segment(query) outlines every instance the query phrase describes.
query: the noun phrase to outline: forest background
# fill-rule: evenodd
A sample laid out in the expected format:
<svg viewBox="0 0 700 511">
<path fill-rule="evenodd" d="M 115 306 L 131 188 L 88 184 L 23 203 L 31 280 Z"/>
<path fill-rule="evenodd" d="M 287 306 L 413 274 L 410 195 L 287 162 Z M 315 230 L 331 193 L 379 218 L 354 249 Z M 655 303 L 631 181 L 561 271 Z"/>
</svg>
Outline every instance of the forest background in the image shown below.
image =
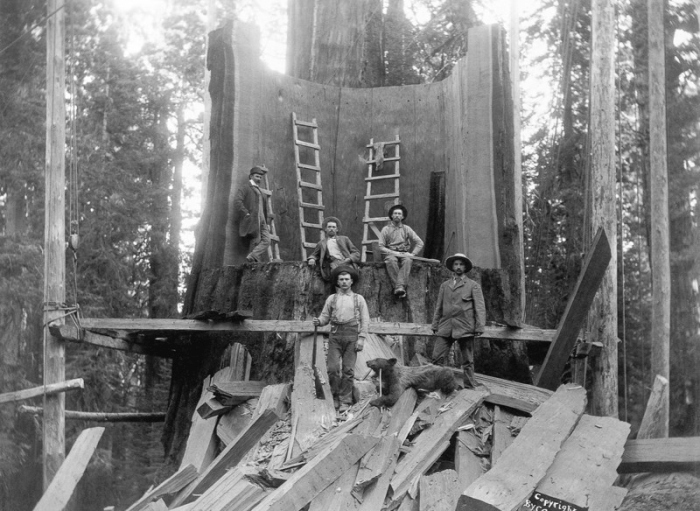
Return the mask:
<svg viewBox="0 0 700 511">
<path fill-rule="evenodd" d="M 203 102 L 207 0 L 171 0 L 139 25 L 111 2 L 72 0 L 66 4 L 68 99 L 68 191 L 67 232 L 80 235 L 79 249 L 67 253 L 67 302 L 89 317 L 177 317 L 193 249 L 194 230 L 201 201 L 199 186 L 203 141 Z M 590 0 L 541 0 L 520 21 L 523 145 L 522 150 L 526 281 L 526 323 L 555 329 L 578 276 L 583 258 L 584 185 L 587 172 Z M 42 338 L 46 45 L 45 37 L 46 3 L 38 0 L 0 0 L 0 393 L 42 384 Z M 698 201 L 700 158 L 700 40 L 697 7 L 689 0 L 666 1 L 666 82 L 671 268 L 671 436 L 700 435 L 700 335 Z M 623 0 L 616 3 L 616 122 L 618 217 L 619 416 L 637 428 L 650 390 L 651 297 L 648 123 L 646 0 Z M 466 50 L 466 29 L 494 19 L 494 4 L 481 0 L 386 0 L 382 21 L 385 32 L 385 70 L 381 85 L 423 83 L 443 79 Z M 110 350 L 70 345 L 67 350 L 66 377 L 85 379 L 85 391 L 66 394 L 66 409 L 87 411 L 165 411 L 170 370 L 168 361 Z M 110 424 L 73 501 L 73 509 L 125 508 L 154 483 L 163 462 L 160 424 Z M 17 413 L 17 405 L 0 406 L 0 509 L 30 510 L 41 495 L 41 417 Z M 239 1 L 219 6 L 220 18 L 235 16 L 259 23 L 269 63 L 283 63 L 286 2 Z M 67 450 L 86 423 L 72 420 L 66 426 Z M 401 39 L 400 52 L 390 45 Z"/>
</svg>

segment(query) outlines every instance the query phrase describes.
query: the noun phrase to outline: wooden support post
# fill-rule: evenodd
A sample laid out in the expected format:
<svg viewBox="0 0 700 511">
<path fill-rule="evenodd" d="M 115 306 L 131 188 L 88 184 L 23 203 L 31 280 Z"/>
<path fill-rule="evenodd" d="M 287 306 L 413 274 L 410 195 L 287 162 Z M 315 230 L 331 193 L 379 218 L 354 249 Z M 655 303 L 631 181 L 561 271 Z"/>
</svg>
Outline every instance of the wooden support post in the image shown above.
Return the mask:
<svg viewBox="0 0 700 511">
<path fill-rule="evenodd" d="M 666 108 L 665 56 L 664 0 L 648 0 L 648 18 L 649 122 L 649 138 L 651 218 L 651 258 L 652 290 L 651 333 L 651 373 L 670 379 L 671 290 L 668 190 Z M 669 427 L 669 389 L 665 386 L 664 391 L 666 396 L 658 402 L 664 406 L 658 412 L 659 430 L 664 430 L 657 436 L 668 437 Z"/>
<path fill-rule="evenodd" d="M 47 396 L 74 390 L 82 390 L 84 387 L 84 382 L 82 378 L 78 378 L 62 382 L 47 385 L 40 387 L 36 387 L 8 393 L 0 394 L 0 403 L 14 402 L 29 399 L 40 396 L 45 395 Z"/>
<path fill-rule="evenodd" d="M 74 444 L 69 454 L 35 507 L 33 511 L 52 511 L 63 510 L 70 499 L 77 484 L 81 478 L 103 433 L 105 428 L 100 427 L 83 430 Z"/>
<path fill-rule="evenodd" d="M 65 19 L 64 0 L 49 0 L 47 4 L 46 37 L 47 44 L 46 143 L 44 263 L 44 324 L 61 323 L 64 312 L 61 308 L 65 301 L 65 136 L 65 64 L 64 59 Z M 43 487 L 47 488 L 65 458 L 65 423 L 64 414 L 65 398 L 63 393 L 45 397 L 45 419 L 43 423 Z M 52 336 L 45 325 L 44 332 L 44 351 L 43 368 L 45 385 L 65 381 L 65 350 L 63 341 Z"/>
<path fill-rule="evenodd" d="M 605 230 L 601 228 L 598 232 L 587 257 L 573 293 L 568 301 L 566 309 L 561 319 L 553 341 L 550 347 L 536 380 L 536 385 L 542 387 L 554 390 L 561 384 L 560 378 L 588 312 L 605 273 L 612 256 Z"/>
</svg>

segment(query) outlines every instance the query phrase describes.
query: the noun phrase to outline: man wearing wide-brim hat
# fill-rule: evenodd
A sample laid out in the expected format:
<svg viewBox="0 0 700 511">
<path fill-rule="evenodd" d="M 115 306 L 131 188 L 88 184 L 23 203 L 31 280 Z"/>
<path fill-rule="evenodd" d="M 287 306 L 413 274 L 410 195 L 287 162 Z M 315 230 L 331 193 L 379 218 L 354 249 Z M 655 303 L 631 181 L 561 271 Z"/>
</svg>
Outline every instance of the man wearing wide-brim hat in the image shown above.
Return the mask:
<svg viewBox="0 0 700 511">
<path fill-rule="evenodd" d="M 400 204 L 394 204 L 387 213 L 391 221 L 381 230 L 378 241 L 381 252 L 392 284 L 394 295 L 400 298 L 405 297 L 412 263 L 411 256 L 417 256 L 423 248 L 424 244 L 420 237 L 408 226 L 403 223 L 408 215 L 408 211 L 406 207 Z"/>
<path fill-rule="evenodd" d="M 247 262 L 261 262 L 271 242 L 268 224 L 271 219 L 268 213 L 267 196 L 259 189 L 263 177 L 269 170 L 263 165 L 252 167 L 249 173 L 249 182 L 239 188 L 234 201 L 234 211 L 237 217 L 239 235 L 247 246 L 248 253 L 246 257 Z"/>
<path fill-rule="evenodd" d="M 324 219 L 323 225 L 326 235 L 324 239 L 319 241 L 311 254 L 307 259 L 308 265 L 312 267 L 319 266 L 322 278 L 326 281 L 331 281 L 331 271 L 339 266 L 349 265 L 357 269 L 356 263 L 360 261 L 361 255 L 359 251 L 348 237 L 338 234 L 342 229 L 342 223 L 337 217 L 329 216 Z"/>
<path fill-rule="evenodd" d="M 458 342 L 464 374 L 464 386 L 468 388 L 475 388 L 477 385 L 474 368 L 474 339 L 483 333 L 486 320 L 486 310 L 482 291 L 478 283 L 470 279 L 466 275 L 473 267 L 472 263 L 466 255 L 461 253 L 457 253 L 447 258 L 445 266 L 453 272 L 453 276 L 441 285 L 436 303 L 432 325 L 432 330 L 438 338 L 435 343 L 433 351 L 432 362 L 438 365 L 443 365 L 454 342 Z"/>
<path fill-rule="evenodd" d="M 359 276 L 356 270 L 350 266 L 339 266 L 331 271 L 331 280 L 337 284 L 336 293 L 328 297 L 324 305 L 321 315 L 313 320 L 314 326 L 321 326 L 331 323 L 331 330 L 328 347 L 327 364 L 330 385 L 336 409 L 342 414 L 352 406 L 352 394 L 354 378 L 354 369 L 357 357 L 357 351 L 362 351 L 368 333 L 369 317 L 368 307 L 364 298 L 360 295 L 353 292 L 351 288 L 353 283 L 357 281 Z"/>
</svg>

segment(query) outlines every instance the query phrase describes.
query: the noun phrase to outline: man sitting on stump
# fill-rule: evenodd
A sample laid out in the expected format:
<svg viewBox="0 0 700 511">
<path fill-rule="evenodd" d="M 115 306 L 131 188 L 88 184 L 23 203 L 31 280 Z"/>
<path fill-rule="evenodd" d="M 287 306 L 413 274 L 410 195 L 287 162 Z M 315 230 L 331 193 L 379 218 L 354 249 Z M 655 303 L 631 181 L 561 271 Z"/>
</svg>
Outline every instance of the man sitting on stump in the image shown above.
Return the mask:
<svg viewBox="0 0 700 511">
<path fill-rule="evenodd" d="M 391 222 L 381 230 L 379 238 L 379 245 L 392 285 L 394 295 L 400 298 L 405 298 L 412 262 L 411 256 L 417 256 L 423 248 L 424 244 L 420 237 L 409 227 L 403 223 L 409 213 L 402 204 L 395 204 L 389 210 L 388 215 Z"/>
<path fill-rule="evenodd" d="M 358 351 L 362 351 L 368 330 L 369 314 L 365 299 L 352 291 L 351 287 L 358 279 L 358 272 L 350 266 L 338 266 L 331 273 L 331 277 L 337 286 L 336 293 L 327 298 L 320 316 L 312 319 L 315 326 L 322 326 L 331 323 L 331 329 L 328 346 L 327 365 L 330 385 L 336 409 L 339 413 L 345 413 L 352 405 L 352 396 L 354 376 L 354 369 Z"/>
<path fill-rule="evenodd" d="M 338 234 L 342 229 L 342 225 L 339 219 L 331 216 L 324 219 L 323 225 L 326 235 L 325 239 L 319 241 L 314 250 L 307 260 L 309 266 L 314 267 L 319 264 L 322 278 L 326 281 L 331 281 L 331 271 L 337 267 L 343 265 L 349 265 L 357 269 L 356 263 L 360 261 L 361 255 L 359 251 L 348 237 Z"/>
<path fill-rule="evenodd" d="M 433 332 L 439 337 L 434 344 L 432 363 L 438 365 L 443 365 L 454 342 L 458 342 L 464 373 L 464 388 L 476 388 L 477 384 L 475 377 L 474 364 L 474 339 L 484 332 L 486 317 L 485 305 L 482 291 L 479 284 L 465 276 L 472 268 L 472 263 L 466 255 L 457 253 L 452 256 L 448 257 L 445 264 L 453 273 L 453 277 L 441 285 L 436 303 L 432 327 Z"/>
</svg>

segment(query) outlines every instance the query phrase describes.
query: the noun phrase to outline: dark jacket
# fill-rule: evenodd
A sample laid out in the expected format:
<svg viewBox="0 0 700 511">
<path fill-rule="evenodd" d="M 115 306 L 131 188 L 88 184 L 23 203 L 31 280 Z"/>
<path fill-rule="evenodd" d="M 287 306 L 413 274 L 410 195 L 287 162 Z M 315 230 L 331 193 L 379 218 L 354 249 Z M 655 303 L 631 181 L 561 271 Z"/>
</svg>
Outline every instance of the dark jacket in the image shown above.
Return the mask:
<svg viewBox="0 0 700 511">
<path fill-rule="evenodd" d="M 260 224 L 258 199 L 262 197 L 263 205 L 263 211 L 266 223 L 269 223 L 266 195 L 261 191 L 259 195 L 249 181 L 247 182 L 238 189 L 234 202 L 234 210 L 237 217 L 239 228 L 239 236 L 244 237 L 256 237 L 260 235 Z"/>
<path fill-rule="evenodd" d="M 454 287 L 453 278 L 443 283 L 440 288 L 433 319 L 432 327 L 438 336 L 445 337 L 459 338 L 483 333 L 486 319 L 485 304 L 482 291 L 479 284 L 465 277 L 464 282 L 460 282 Z"/>
<path fill-rule="evenodd" d="M 312 253 L 307 259 L 315 259 L 316 263 L 320 266 L 321 275 L 324 280 L 329 281 L 331 276 L 330 257 L 327 250 L 327 238 L 318 242 Z M 337 234 L 336 238 L 339 250 L 345 258 L 350 258 L 352 266 L 357 270 L 357 264 L 361 258 L 361 254 L 348 237 Z"/>
</svg>

